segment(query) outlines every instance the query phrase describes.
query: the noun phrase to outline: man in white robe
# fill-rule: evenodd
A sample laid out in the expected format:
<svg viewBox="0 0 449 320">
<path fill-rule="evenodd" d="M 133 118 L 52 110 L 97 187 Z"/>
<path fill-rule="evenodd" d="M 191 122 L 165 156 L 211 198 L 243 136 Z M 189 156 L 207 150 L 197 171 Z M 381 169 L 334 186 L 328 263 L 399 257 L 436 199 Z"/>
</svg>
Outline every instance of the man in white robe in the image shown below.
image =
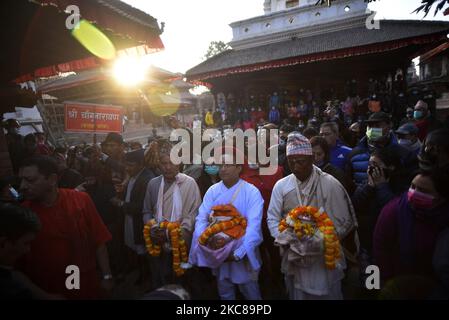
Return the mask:
<svg viewBox="0 0 449 320">
<path fill-rule="evenodd" d="M 312 148 L 308 139 L 296 132 L 289 134 L 287 145 L 287 156 L 292 174 L 278 181 L 273 189 L 267 215 L 267 221 L 271 234 L 275 239 L 275 243 L 281 247 L 282 267 L 290 299 L 294 300 L 313 299 L 342 299 L 341 281 L 344 277 L 344 270 L 346 266 L 343 250 L 335 269 L 326 269 L 323 246 L 324 242 L 319 232 L 313 237 L 313 241 L 300 240 L 301 254 L 308 257 L 298 264 L 297 255 L 288 244 L 288 236 L 278 230 L 279 224 L 289 211 L 299 206 L 312 206 L 319 209 L 323 208 L 333 222 L 336 233 L 341 243 L 349 235 L 353 236 L 357 225 L 354 210 L 350 199 L 343 186 L 334 178 L 313 165 Z M 354 243 L 358 242 L 355 236 Z"/>
<path fill-rule="evenodd" d="M 226 253 L 227 259 L 212 270 L 217 280 L 218 291 L 221 299 L 226 300 L 235 300 L 235 290 L 236 284 L 246 299 L 251 300 L 257 300 L 261 299 L 258 283 L 258 275 L 261 265 L 261 260 L 259 255 L 258 248 L 262 241 L 261 223 L 263 211 L 263 199 L 257 188 L 238 177 L 242 169 L 242 165 L 222 164 L 219 173 L 222 181 L 211 186 L 206 193 L 196 219 L 195 230 L 193 236 L 189 260 L 191 264 L 203 267 L 211 267 L 211 261 L 197 240 L 209 225 L 209 219 L 213 206 L 232 204 L 247 221 L 246 232 L 240 239 L 236 239 L 231 251 Z M 219 236 L 211 237 L 210 242 L 217 240 Z M 227 155 L 222 158 L 227 160 Z M 211 242 L 212 247 L 216 246 Z"/>
</svg>

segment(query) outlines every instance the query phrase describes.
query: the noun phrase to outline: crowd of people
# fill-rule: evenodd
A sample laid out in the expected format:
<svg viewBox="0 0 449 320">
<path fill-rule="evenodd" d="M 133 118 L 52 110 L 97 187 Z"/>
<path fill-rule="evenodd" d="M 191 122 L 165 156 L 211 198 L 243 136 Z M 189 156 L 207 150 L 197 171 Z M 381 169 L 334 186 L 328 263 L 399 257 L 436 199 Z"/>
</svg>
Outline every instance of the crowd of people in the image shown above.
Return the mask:
<svg viewBox="0 0 449 320">
<path fill-rule="evenodd" d="M 222 163 L 215 163 L 212 156 L 198 164 L 175 164 L 170 156 L 174 143 L 154 133 L 146 146 L 126 143 L 120 134 L 110 133 L 101 144 L 52 148 L 46 143 L 44 134 L 32 134 L 23 138 L 17 134 L 17 123 L 8 120 L 6 136 L 15 176 L 1 178 L 0 243 L 0 297 L 5 298 L 68 299 L 91 299 L 107 297 L 132 272 L 137 272 L 136 285 L 140 286 L 142 295 L 122 298 L 149 298 L 158 296 L 156 289 L 174 284 L 182 286 L 192 299 L 343 299 L 378 298 L 407 299 L 448 298 L 449 157 L 449 128 L 436 121 L 426 101 L 418 100 L 411 111 L 404 107 L 404 115 L 373 96 L 364 102 L 350 97 L 343 103 L 330 101 L 321 108 L 305 93 L 298 107 L 289 104 L 281 111 L 275 95 L 270 100 L 270 113 L 266 118 L 258 108 L 259 118 L 235 113 L 234 128 L 256 128 L 255 123 L 263 130 L 278 129 L 278 144 L 267 148 L 266 153 L 277 152 L 278 165 L 272 175 L 260 175 L 259 170 L 264 164 L 247 162 L 244 150 L 222 146 Z M 366 288 L 366 268 L 375 264 L 380 270 L 381 291 L 371 291 Z M 78 288 L 74 290 L 67 285 L 67 266 L 76 266 L 79 270 Z M 227 122 L 208 111 L 204 119 L 206 127 L 221 127 Z M 245 159 L 245 163 L 236 163 L 239 154 Z M 179 124 L 173 119 L 172 128 L 179 128 Z"/>
</svg>

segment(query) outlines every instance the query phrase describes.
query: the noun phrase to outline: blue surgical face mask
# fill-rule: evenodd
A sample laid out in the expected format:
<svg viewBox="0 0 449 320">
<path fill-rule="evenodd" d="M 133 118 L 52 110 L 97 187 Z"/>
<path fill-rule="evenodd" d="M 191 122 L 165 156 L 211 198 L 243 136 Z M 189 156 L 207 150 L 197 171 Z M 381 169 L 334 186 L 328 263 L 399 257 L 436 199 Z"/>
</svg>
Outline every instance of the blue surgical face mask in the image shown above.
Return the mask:
<svg viewBox="0 0 449 320">
<path fill-rule="evenodd" d="M 215 165 L 207 165 L 204 167 L 204 171 L 208 174 L 211 175 L 218 175 L 219 171 L 219 167 Z"/>
<path fill-rule="evenodd" d="M 414 117 L 414 119 L 418 120 L 422 118 L 424 117 L 422 116 L 424 116 L 422 111 L 418 110 L 415 110 L 413 115 Z"/>
</svg>

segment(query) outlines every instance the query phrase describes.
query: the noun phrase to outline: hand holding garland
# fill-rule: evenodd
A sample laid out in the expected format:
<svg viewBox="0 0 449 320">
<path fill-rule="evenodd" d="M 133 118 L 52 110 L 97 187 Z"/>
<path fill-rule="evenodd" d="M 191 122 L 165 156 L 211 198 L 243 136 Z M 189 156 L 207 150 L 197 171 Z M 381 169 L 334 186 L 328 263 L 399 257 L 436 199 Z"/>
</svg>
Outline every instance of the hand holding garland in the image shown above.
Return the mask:
<svg viewBox="0 0 449 320">
<path fill-rule="evenodd" d="M 324 256 L 326 268 L 331 270 L 336 268 L 336 262 L 341 258 L 340 243 L 336 233 L 335 228 L 327 213 L 312 207 L 308 206 L 306 207 L 297 207 L 289 212 L 285 219 L 282 219 L 278 226 L 279 232 L 283 232 L 288 229 L 292 230 L 300 240 L 308 236 L 314 236 L 317 227 L 323 235 L 324 247 Z M 300 220 L 300 216 L 309 218 L 316 224 L 316 228 L 310 224 L 304 223 Z"/>
</svg>

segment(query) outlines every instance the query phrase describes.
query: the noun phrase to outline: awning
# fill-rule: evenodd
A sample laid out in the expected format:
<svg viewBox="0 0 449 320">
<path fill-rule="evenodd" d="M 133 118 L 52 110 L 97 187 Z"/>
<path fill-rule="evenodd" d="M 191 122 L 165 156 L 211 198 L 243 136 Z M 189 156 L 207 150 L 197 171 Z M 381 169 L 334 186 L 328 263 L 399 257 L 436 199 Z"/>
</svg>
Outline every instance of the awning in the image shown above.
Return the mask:
<svg viewBox="0 0 449 320">
<path fill-rule="evenodd" d="M 63 72 L 84 70 L 98 67 L 104 62 L 100 59 L 94 57 L 72 36 L 65 23 L 68 16 L 64 11 L 68 5 L 77 5 L 80 10 L 81 17 L 95 24 L 112 42 L 117 50 L 121 50 L 138 46 L 140 51 L 148 53 L 163 49 L 163 45 L 160 37 L 161 31 L 155 18 L 118 0 L 37 0 L 33 2 L 26 0 L 5 0 L 0 2 L 0 15 L 3 27 L 6 31 L 2 31 L 0 40 L 3 45 L 0 62 L 3 67 L 0 77 L 0 83 L 29 81 L 39 77 L 48 77 Z"/>
<path fill-rule="evenodd" d="M 125 3 L 118 0 L 36 0 L 43 5 L 51 5 L 56 7 L 61 11 L 65 11 L 68 6 L 75 5 L 79 7 L 81 17 L 99 26 L 104 30 L 108 30 L 115 34 L 134 39 L 136 42 L 144 44 L 145 43 L 152 47 L 159 49 L 163 48 L 162 42 L 158 37 L 154 37 L 155 34 L 160 35 L 159 27 L 155 18 Z"/>
<path fill-rule="evenodd" d="M 110 71 L 100 68 L 83 71 L 73 75 L 70 75 L 66 77 L 48 81 L 38 86 L 36 90 L 40 93 L 49 93 L 58 97 L 59 93 L 70 90 L 72 88 L 85 88 L 81 90 L 87 91 L 86 86 L 96 86 L 97 90 L 103 92 L 109 90 L 114 90 L 116 89 L 114 85 L 116 82 L 113 75 Z M 173 73 L 164 69 L 153 66 L 151 66 L 148 70 L 147 74 L 140 87 L 153 87 L 159 85 L 174 76 Z M 136 89 L 129 89 L 133 91 Z"/>
<path fill-rule="evenodd" d="M 449 41 L 437 46 L 433 49 L 427 52 L 420 56 L 420 64 L 428 60 L 436 55 L 441 54 L 439 53 L 443 52 L 449 48 Z"/>
</svg>

